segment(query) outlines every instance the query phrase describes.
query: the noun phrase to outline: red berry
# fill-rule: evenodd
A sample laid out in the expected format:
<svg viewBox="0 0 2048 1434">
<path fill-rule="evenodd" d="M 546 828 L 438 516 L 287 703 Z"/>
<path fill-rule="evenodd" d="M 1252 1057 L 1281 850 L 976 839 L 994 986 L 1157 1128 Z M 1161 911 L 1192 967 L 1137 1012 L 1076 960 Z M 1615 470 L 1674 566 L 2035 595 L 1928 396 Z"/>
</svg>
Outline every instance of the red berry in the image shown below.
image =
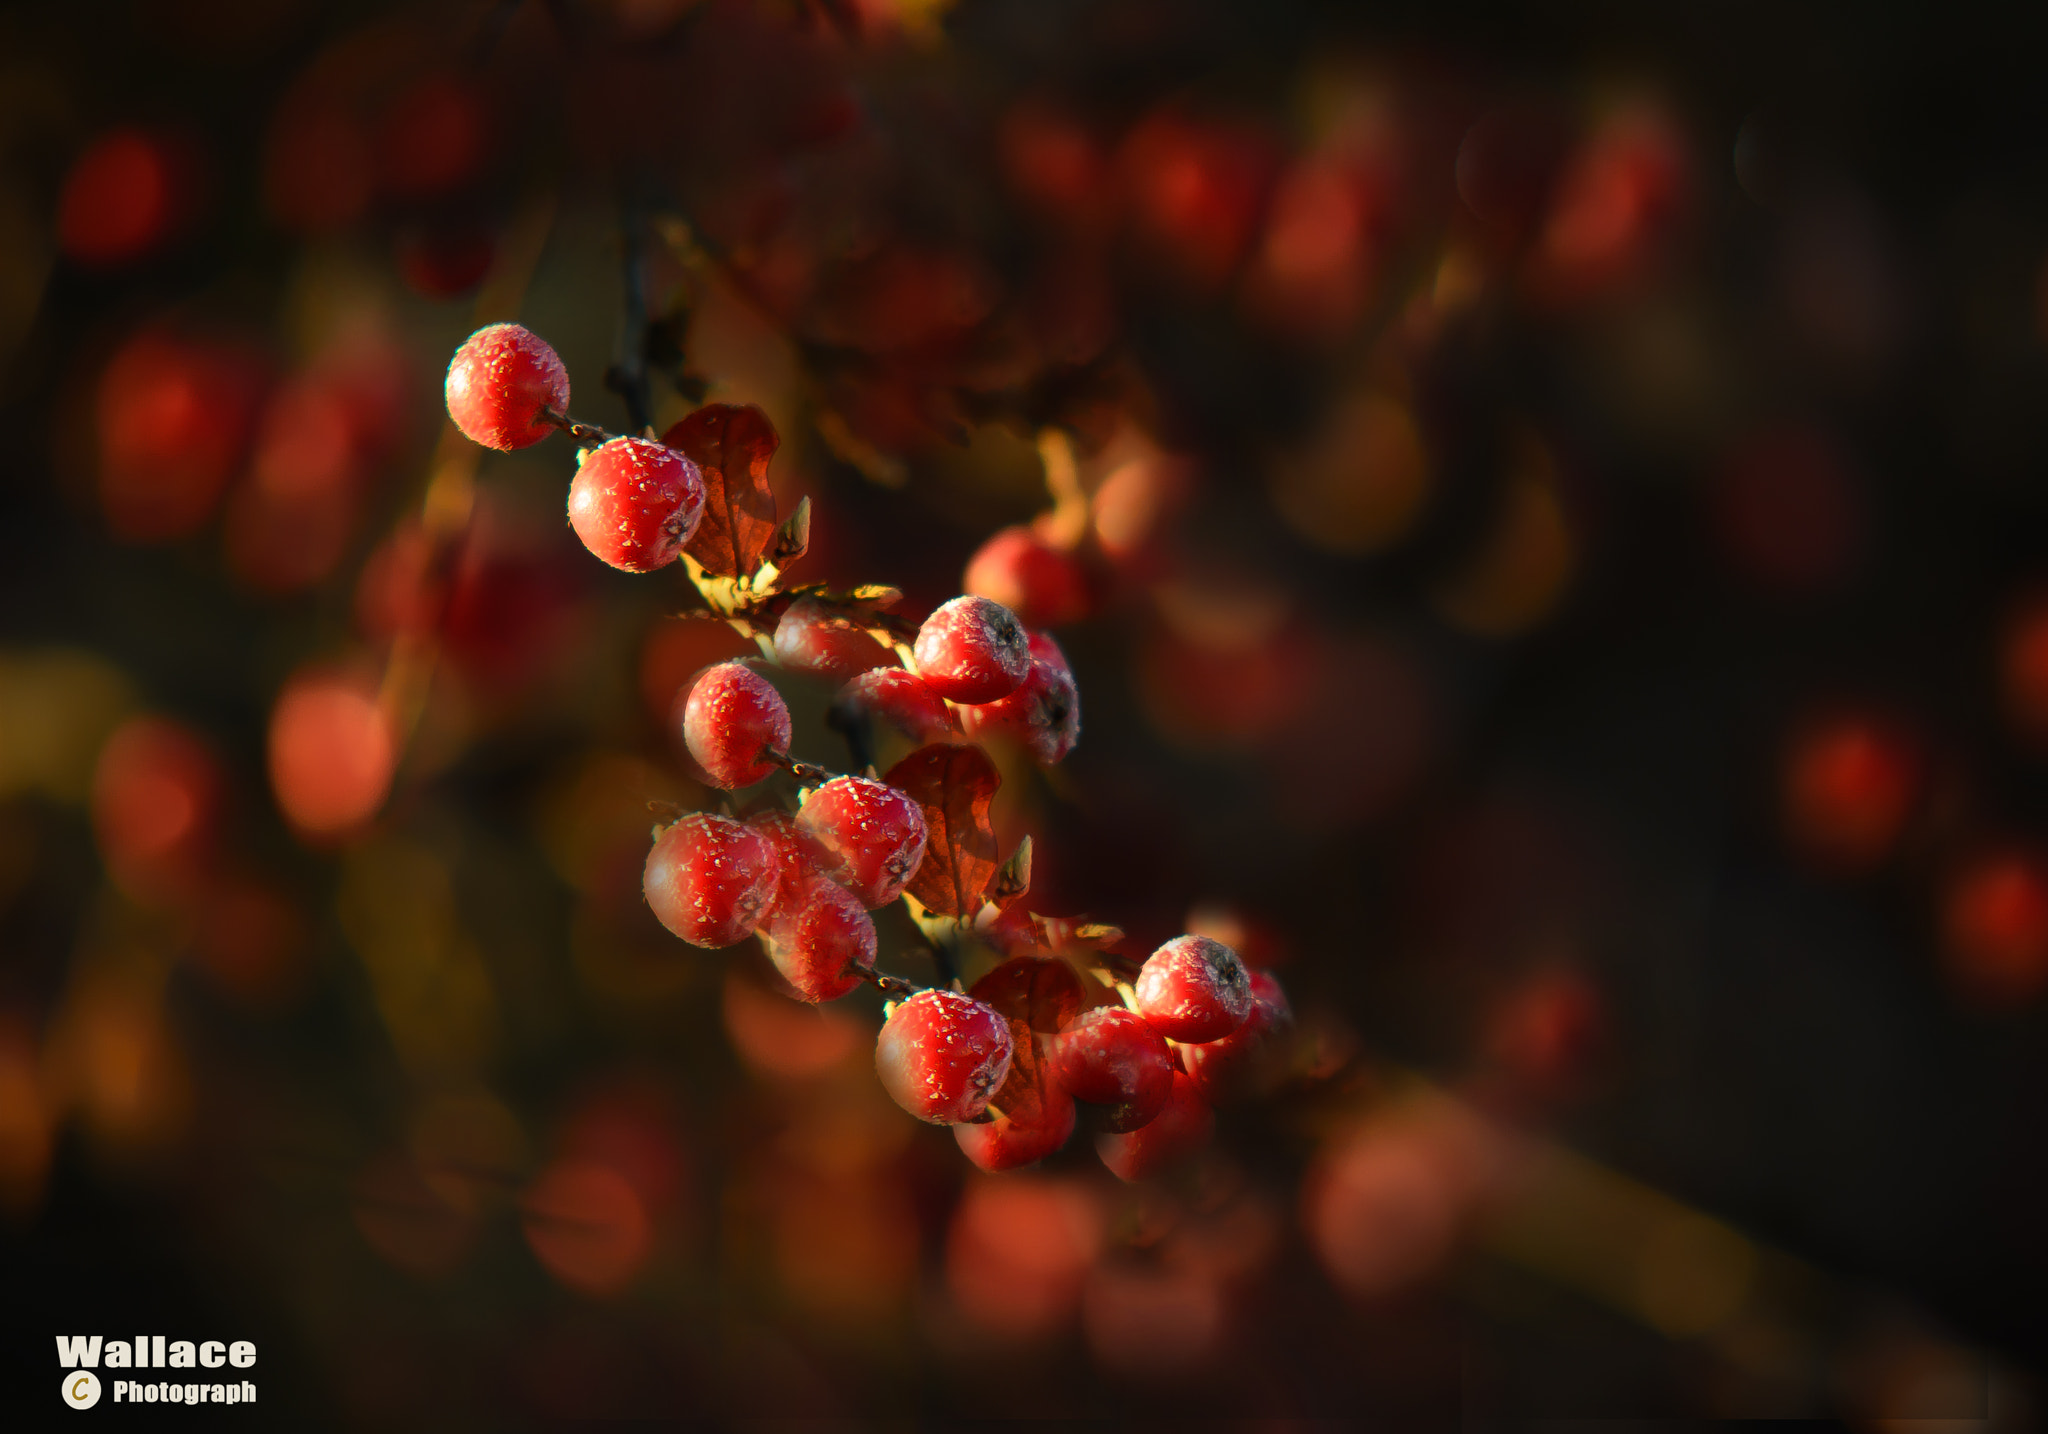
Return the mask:
<svg viewBox="0 0 2048 1434">
<path fill-rule="evenodd" d="M 1242 1026 L 1251 1013 L 1253 999 L 1249 979 L 1240 958 L 1228 947 L 1208 937 L 1182 935 L 1162 945 L 1146 961 L 1135 984 L 1136 1008 L 1159 1033 L 1175 1041 L 1201 1043 L 1221 1038 Z"/>
<path fill-rule="evenodd" d="M 840 711 L 881 718 L 920 744 L 942 740 L 954 731 L 954 721 L 949 708 L 921 677 L 900 668 L 887 667 L 865 672 L 846 684 L 835 699 L 834 707 Z"/>
<path fill-rule="evenodd" d="M 120 129 L 101 137 L 79 157 L 67 175 L 58 201 L 57 244 L 66 256 L 88 267 L 107 268 L 146 256 L 177 226 L 186 197 L 181 191 L 182 167 L 171 147 L 139 130 Z"/>
<path fill-rule="evenodd" d="M 160 542 L 188 537 L 204 525 L 242 461 L 263 378 L 255 364 L 231 347 L 146 330 L 127 342 L 106 366 L 96 395 L 100 499 L 115 537 L 127 542 Z"/>
<path fill-rule="evenodd" d="M 929 617 L 919 631 L 913 650 L 919 673 L 936 694 L 949 701 L 975 704 L 992 702 L 1018 689 L 1029 673 L 1031 659 L 1026 631 L 1009 609 L 984 597 L 964 596 L 944 604 Z"/>
<path fill-rule="evenodd" d="M 961 708 L 961 724 L 967 735 L 979 738 L 1002 736 L 1026 748 L 1041 765 L 1053 765 L 1064 759 L 1078 742 L 1081 722 L 1078 692 L 1072 676 L 1062 667 L 1035 658 L 1025 682 L 1013 693 L 994 702 Z"/>
<path fill-rule="evenodd" d="M 1031 631 L 1028 641 L 1028 648 L 1032 659 L 1050 664 L 1071 678 L 1072 669 L 1067 657 L 1056 641 L 1045 631 Z"/>
<path fill-rule="evenodd" d="M 1181 1162 L 1206 1145 L 1214 1132 L 1214 1114 L 1186 1073 L 1174 1072 L 1168 1101 L 1154 1120 L 1130 1133 L 1103 1134 L 1097 1138 L 1098 1152 L 1105 1166 L 1121 1179 L 1133 1183 Z"/>
<path fill-rule="evenodd" d="M 810 598 L 801 598 L 791 604 L 779 620 L 774 636 L 775 659 L 785 668 L 841 683 L 870 670 L 889 666 L 894 661 L 889 651 L 851 618 Z"/>
<path fill-rule="evenodd" d="M 1075 1102 L 1056 1083 L 1042 1082 L 1033 1096 L 1020 1098 L 1016 1094 L 1019 1084 L 1013 1077 L 991 1104 L 1003 1112 L 987 1122 L 959 1124 L 953 1128 L 956 1141 L 967 1158 L 980 1168 L 992 1173 L 1019 1168 L 1051 1155 L 1063 1147 L 1074 1131 L 1076 1120 Z"/>
<path fill-rule="evenodd" d="M 1144 1018 L 1122 1007 L 1110 1006 L 1086 1011 L 1054 1040 L 1051 1065 L 1055 1081 L 1076 1099 L 1110 1108 L 1104 1115 L 1104 1128 L 1114 1132 L 1130 1132 L 1148 1124 L 1160 1113 L 1171 1093 L 1175 1068 L 1166 1041 Z"/>
<path fill-rule="evenodd" d="M 390 790 L 399 751 L 390 720 L 381 705 L 376 685 L 366 674 L 309 668 L 295 674 L 281 691 L 272 710 L 268 736 L 268 771 L 279 808 L 301 836 L 330 841 L 353 833 L 375 815 Z"/>
<path fill-rule="evenodd" d="M 879 781 L 860 777 L 837 777 L 806 796 L 797 818 L 799 828 L 816 842 L 824 872 L 849 889 L 871 910 L 896 899 L 917 871 L 925 852 L 928 832 L 921 807 L 906 794 Z"/>
<path fill-rule="evenodd" d="M 605 563 L 627 572 L 650 573 L 674 562 L 695 533 L 702 516 L 706 490 L 698 467 L 683 455 L 660 444 L 631 436 L 612 439 L 585 457 L 570 485 L 568 519 L 585 546 Z"/>
<path fill-rule="evenodd" d="M 855 969 L 873 969 L 878 939 L 871 918 L 849 891 L 822 877 L 814 876 L 801 883 L 786 907 L 771 917 L 761 932 L 768 955 L 779 972 L 804 999 L 814 1003 L 837 1000 L 861 984 Z"/>
<path fill-rule="evenodd" d="M 684 704 L 681 727 L 687 751 L 717 786 L 728 790 L 747 786 L 766 778 L 776 764 L 761 759 L 764 751 L 787 753 L 792 736 L 789 712 L 779 693 L 757 673 L 738 662 L 728 662 L 708 668 L 693 685 Z"/>
<path fill-rule="evenodd" d="M 1027 526 L 1020 525 L 1001 530 L 988 539 L 969 562 L 962 582 L 965 593 L 989 598 L 1009 608 L 1022 621 L 1033 627 L 1059 626 L 1085 618 L 1090 606 L 1086 576 L 1073 554 L 1049 545 Z"/>
<path fill-rule="evenodd" d="M 132 897 L 158 904 L 196 894 L 211 867 L 225 795 L 226 776 L 218 759 L 198 738 L 179 725 L 159 717 L 137 717 L 123 724 L 106 742 L 96 763 L 91 798 L 93 824 L 101 853 L 114 880 Z"/>
<path fill-rule="evenodd" d="M 738 821 L 712 814 L 695 812 L 661 832 L 650 851 L 643 872 L 643 891 L 656 916 L 673 934 L 694 945 L 715 949 L 738 943 L 755 929 L 773 894 L 777 872 L 773 851 L 760 835 Z"/>
<path fill-rule="evenodd" d="M 979 1117 L 1008 1075 L 1014 1051 L 1009 1024 L 993 1009 L 965 995 L 945 990 L 925 990 L 894 1007 L 877 1040 L 876 1071 L 886 1091 L 902 1108 L 921 1119 L 940 1124 L 958 1124 Z"/>
<path fill-rule="evenodd" d="M 1264 970 L 1251 970 L 1248 978 L 1255 1003 L 1249 1016 L 1236 1031 L 1209 1043 L 1183 1045 L 1179 1055 L 1202 1098 L 1214 1106 L 1258 1082 L 1268 1071 L 1275 1048 L 1275 1037 L 1292 1024 L 1291 1007 L 1277 980 Z"/>
<path fill-rule="evenodd" d="M 448 413 L 461 431 L 478 444 L 502 451 L 514 451 L 540 442 L 552 429 L 540 416 L 543 408 L 566 415 L 570 398 L 569 378 L 558 356 L 547 343 L 520 325 L 501 323 L 481 328 L 458 348 L 448 370 L 444 392 Z"/>
<path fill-rule="evenodd" d="M 770 923 L 792 903 L 811 877 L 817 874 L 816 858 L 807 839 L 798 829 L 793 814 L 781 811 L 768 811 L 749 816 L 745 822 L 768 843 L 773 853 L 777 872 L 775 890 L 763 918 L 764 924 Z"/>
</svg>

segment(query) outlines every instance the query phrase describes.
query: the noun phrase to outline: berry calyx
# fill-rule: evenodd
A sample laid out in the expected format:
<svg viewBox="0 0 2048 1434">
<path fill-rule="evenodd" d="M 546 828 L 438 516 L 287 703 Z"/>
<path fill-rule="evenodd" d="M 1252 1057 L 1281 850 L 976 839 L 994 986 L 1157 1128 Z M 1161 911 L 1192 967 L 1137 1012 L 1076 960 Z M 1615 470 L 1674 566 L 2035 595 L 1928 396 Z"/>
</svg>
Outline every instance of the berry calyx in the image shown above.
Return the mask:
<svg viewBox="0 0 2048 1434">
<path fill-rule="evenodd" d="M 848 682 L 834 699 L 833 708 L 837 714 L 883 719 L 919 744 L 942 740 L 954 732 L 954 719 L 948 706 L 920 676 L 899 668 L 885 667 L 862 673 Z"/>
<path fill-rule="evenodd" d="M 1014 1053 L 1009 1023 L 991 1008 L 967 996 L 947 990 L 925 990 L 895 1006 L 877 1039 L 876 1060 L 877 1075 L 892 1099 L 916 1118 L 939 1124 L 959 1124 L 980 1117 L 1008 1075 Z"/>
<path fill-rule="evenodd" d="M 1239 957 L 1227 946 L 1208 937 L 1184 935 L 1163 944 L 1146 961 L 1134 986 L 1137 1009 L 1161 1035 L 1176 1041 L 1198 1043 L 1217 1040 L 1242 1026 L 1251 1013 L 1253 998 L 1248 975 Z"/>
<path fill-rule="evenodd" d="M 1230 1034 L 1208 1043 L 1184 1045 L 1179 1053 L 1188 1075 L 1205 1101 L 1215 1106 L 1263 1082 L 1272 1072 L 1277 1039 L 1294 1021 L 1290 1004 L 1278 981 L 1265 970 L 1250 970 L 1249 977 L 1254 1006 L 1244 1024 Z"/>
<path fill-rule="evenodd" d="M 756 928 L 773 894 L 777 873 L 774 853 L 760 834 L 738 821 L 712 814 L 695 812 L 661 832 L 650 851 L 643 872 L 643 892 L 655 915 L 668 930 L 690 944 L 713 949 L 737 944 Z"/>
<path fill-rule="evenodd" d="M 1054 1040 L 1050 1064 L 1055 1082 L 1076 1099 L 1108 1108 L 1102 1113 L 1102 1127 L 1113 1132 L 1130 1132 L 1149 1124 L 1164 1107 L 1170 1095 L 1175 1072 L 1167 1041 L 1143 1018 L 1125 1008 L 1100 1007 L 1081 1014 Z"/>
<path fill-rule="evenodd" d="M 700 523 L 706 496 L 701 472 L 688 458 L 658 443 L 632 437 L 610 439 L 585 457 L 570 485 L 567 516 L 578 537 L 593 554 L 614 568 L 636 573 L 654 572 L 676 561 Z"/>
<path fill-rule="evenodd" d="M 962 581 L 963 592 L 1000 602 L 1031 627 L 1053 627 L 1075 622 L 1086 616 L 1091 605 L 1087 577 L 1075 555 L 1045 542 L 1029 525 L 1016 525 L 994 533 L 969 561 Z"/>
<path fill-rule="evenodd" d="M 873 969 L 878 944 L 874 925 L 867 912 L 848 891 L 823 877 L 812 876 L 802 882 L 787 905 L 761 929 L 764 946 L 776 969 L 806 1001 L 817 1003 L 839 999 L 861 983 L 859 971 Z"/>
<path fill-rule="evenodd" d="M 848 888 L 868 909 L 876 909 L 896 899 L 915 874 L 925 854 L 927 829 L 922 810 L 906 793 L 866 777 L 836 777 L 806 796 L 796 821 L 800 830 L 814 841 L 824 873 Z"/>
<path fill-rule="evenodd" d="M 1211 1108 L 1202 1100 L 1192 1080 L 1184 1073 L 1175 1071 L 1167 1103 L 1153 1120 L 1135 1131 L 1098 1135 L 1096 1149 L 1105 1166 L 1126 1183 L 1138 1181 L 1177 1165 L 1204 1147 L 1213 1135 L 1215 1121 Z"/>
<path fill-rule="evenodd" d="M 1027 631 L 1008 608 L 987 598 L 972 595 L 956 598 L 937 609 L 921 627 L 912 650 L 920 674 L 936 694 L 949 701 L 968 704 L 990 703 L 1016 690 L 1028 676 L 1031 661 Z"/>
<path fill-rule="evenodd" d="M 449 417 L 470 440 L 499 451 L 514 451 L 540 442 L 552 429 L 542 412 L 568 413 L 570 382 L 561 360 L 546 342 L 520 325 L 502 322 L 478 330 L 458 348 L 450 364 L 443 389 Z"/>
<path fill-rule="evenodd" d="M 1027 679 L 1011 694 L 994 702 L 963 707 L 960 714 L 963 730 L 971 737 L 1001 736 L 1024 746 L 1041 765 L 1055 765 L 1070 753 L 1079 740 L 1081 722 L 1078 690 L 1071 675 L 1064 667 L 1034 658 Z"/>
<path fill-rule="evenodd" d="M 729 790 L 752 785 L 774 771 L 776 763 L 763 757 L 764 752 L 787 754 L 792 731 L 789 713 L 779 693 L 762 676 L 740 663 L 730 662 L 709 667 L 697 678 L 682 706 L 681 733 L 690 755 L 718 787 Z"/>
<path fill-rule="evenodd" d="M 889 651 L 850 617 L 807 596 L 792 603 L 779 620 L 773 639 L 776 661 L 783 667 L 836 682 L 844 682 L 868 671 L 889 666 L 893 660 Z"/>
</svg>

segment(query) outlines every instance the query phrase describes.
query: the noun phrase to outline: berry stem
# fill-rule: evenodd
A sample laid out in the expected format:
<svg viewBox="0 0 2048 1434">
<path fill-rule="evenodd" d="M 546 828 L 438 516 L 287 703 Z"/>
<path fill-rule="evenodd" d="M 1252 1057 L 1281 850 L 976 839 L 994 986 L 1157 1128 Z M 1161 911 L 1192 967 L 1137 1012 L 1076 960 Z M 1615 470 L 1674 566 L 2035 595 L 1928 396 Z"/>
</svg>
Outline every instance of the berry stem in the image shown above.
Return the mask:
<svg viewBox="0 0 2048 1434">
<path fill-rule="evenodd" d="M 906 998 L 928 988 L 923 987 L 905 979 L 870 968 L 856 968 L 852 973 L 892 998 Z"/>
<path fill-rule="evenodd" d="M 541 420 L 556 428 L 566 432 L 581 445 L 594 447 L 610 441 L 615 435 L 598 426 L 578 422 L 551 409 L 543 408 L 540 414 Z"/>
<path fill-rule="evenodd" d="M 802 787 L 809 788 L 821 786 L 841 775 L 818 766 L 795 760 L 786 753 L 764 747 L 757 759 L 788 772 Z"/>
</svg>

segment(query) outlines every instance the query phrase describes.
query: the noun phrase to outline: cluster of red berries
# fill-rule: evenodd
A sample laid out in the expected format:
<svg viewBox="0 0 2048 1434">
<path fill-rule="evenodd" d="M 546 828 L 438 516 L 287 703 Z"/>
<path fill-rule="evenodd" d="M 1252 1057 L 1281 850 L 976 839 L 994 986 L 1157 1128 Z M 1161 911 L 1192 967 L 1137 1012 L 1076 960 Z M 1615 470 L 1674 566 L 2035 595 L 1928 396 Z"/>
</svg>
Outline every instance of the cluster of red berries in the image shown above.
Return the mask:
<svg viewBox="0 0 2048 1434">
<path fill-rule="evenodd" d="M 1095 1108 L 1103 1160 L 1127 1180 L 1163 1167 L 1207 1141 L 1213 1102 L 1244 1081 L 1290 1013 L 1277 983 L 1210 938 L 1184 935 L 1158 948 L 1129 983 L 1105 966 L 1092 1005 L 1080 974 L 1033 936 L 1036 919 L 1006 910 L 983 878 L 969 882 L 959 822 L 927 815 L 950 810 L 942 776 L 938 805 L 876 776 L 832 776 L 791 758 L 791 716 L 778 690 L 747 662 L 725 662 L 700 671 L 677 694 L 673 720 L 696 777 L 729 792 L 791 770 L 803 791 L 798 808 L 736 817 L 695 812 L 658 831 L 643 872 L 645 898 L 666 929 L 695 946 L 725 948 L 755 934 L 794 994 L 812 1003 L 839 999 L 867 981 L 895 996 L 877 1044 L 876 1069 L 890 1096 L 919 1119 L 953 1126 L 964 1151 L 984 1169 L 1011 1169 L 1057 1151 L 1075 1131 L 1079 1105 Z M 950 773 L 956 737 L 1012 739 L 1046 765 L 1063 760 L 1079 739 L 1079 698 L 1070 666 L 1051 636 L 1027 630 L 1008 606 L 982 595 L 960 596 L 939 607 L 911 634 L 884 623 L 870 606 L 822 592 L 781 593 L 778 568 L 739 539 L 748 499 L 730 456 L 694 461 L 672 429 L 667 441 L 604 435 L 568 420 L 569 377 L 551 347 L 522 327 L 500 323 L 477 332 L 456 353 L 445 384 L 449 415 L 472 440 L 503 451 L 526 447 L 563 428 L 585 445 L 568 498 L 569 523 L 593 554 L 623 571 L 654 572 L 690 554 L 692 577 L 728 580 L 721 611 L 758 637 L 774 664 L 841 684 L 833 711 L 886 721 L 926 747 L 898 767 Z M 914 915 L 952 921 L 955 934 L 976 933 L 1006 956 L 965 994 L 877 974 L 874 911 L 907 895 L 933 847 L 948 879 L 912 893 Z"/>
</svg>

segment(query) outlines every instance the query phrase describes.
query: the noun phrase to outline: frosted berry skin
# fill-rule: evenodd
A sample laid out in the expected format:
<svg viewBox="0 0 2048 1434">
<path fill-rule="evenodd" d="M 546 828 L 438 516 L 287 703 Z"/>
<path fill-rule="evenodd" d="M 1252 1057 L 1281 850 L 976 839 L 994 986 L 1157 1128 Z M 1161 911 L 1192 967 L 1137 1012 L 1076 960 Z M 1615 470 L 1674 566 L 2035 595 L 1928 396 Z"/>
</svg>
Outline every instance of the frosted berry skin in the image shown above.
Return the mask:
<svg viewBox="0 0 2048 1434">
<path fill-rule="evenodd" d="M 920 806 L 906 794 L 871 778 L 837 777 L 807 795 L 796 820 L 799 830 L 813 840 L 823 872 L 847 888 L 871 911 L 895 900 L 915 874 L 924 855 L 928 832 Z"/>
<path fill-rule="evenodd" d="M 757 927 L 773 893 L 777 872 L 773 851 L 758 833 L 739 822 L 718 815 L 698 813 L 684 818 L 661 833 L 645 861 L 642 891 L 661 924 L 682 940 L 701 947 L 720 948 L 738 943 Z"/>
<path fill-rule="evenodd" d="M 926 990 L 897 1005 L 882 1028 L 875 1053 L 878 1077 L 891 1098 L 914 1117 L 937 1124 L 959 1124 L 980 1116 L 1008 1075 L 1014 1051 L 1009 1023 L 992 1009 L 968 996 L 945 990 Z"/>
<path fill-rule="evenodd" d="M 871 918 L 849 891 L 819 876 L 806 877 L 787 905 L 768 920 L 761 933 L 767 953 L 779 973 L 807 1002 L 818 1003 L 839 999 L 862 983 L 857 971 L 873 969 L 878 939 Z"/>
<path fill-rule="evenodd" d="M 773 894 L 762 919 L 765 927 L 795 901 L 809 880 L 817 875 L 817 865 L 809 842 L 798 829 L 793 815 L 779 811 L 756 813 L 746 819 L 746 824 L 768 843 L 774 858 L 777 875 Z"/>
<path fill-rule="evenodd" d="M 1074 555 L 1049 545 L 1027 526 L 1019 525 L 1001 530 L 990 537 L 969 561 L 963 580 L 963 591 L 1001 603 L 1013 611 L 1020 620 L 1032 627 L 1060 626 L 1086 617 L 1090 604 L 1086 577 Z"/>
<path fill-rule="evenodd" d="M 809 598 L 800 598 L 787 608 L 778 623 L 773 639 L 776 661 L 783 667 L 835 682 L 844 682 L 870 670 L 892 665 L 892 654 L 852 619 Z"/>
<path fill-rule="evenodd" d="M 989 599 L 972 595 L 956 598 L 937 609 L 921 627 L 912 650 L 919 673 L 936 694 L 949 701 L 966 704 L 994 702 L 1016 690 L 1029 674 L 1031 661 L 1027 633 L 1010 609 Z"/>
<path fill-rule="evenodd" d="M 1135 1131 L 1100 1135 L 1097 1139 L 1097 1151 L 1107 1169 L 1126 1182 L 1139 1181 L 1177 1165 L 1204 1147 L 1213 1136 L 1215 1120 L 1211 1108 L 1203 1101 L 1190 1077 L 1176 1070 L 1167 1102 L 1154 1119 Z"/>
<path fill-rule="evenodd" d="M 752 785 L 775 769 L 775 763 L 761 759 L 764 751 L 787 754 L 791 738 L 791 722 L 787 707 L 774 687 L 750 668 L 732 661 L 706 669 L 691 688 L 682 713 L 682 736 L 690 754 L 717 787 L 729 790 Z"/>
<path fill-rule="evenodd" d="M 478 330 L 457 349 L 448 371 L 443 391 L 449 415 L 466 437 L 486 447 L 511 452 L 540 442 L 553 428 L 540 417 L 543 409 L 566 415 L 570 399 L 570 381 L 561 360 L 547 343 L 520 325 L 501 322 Z"/>
<path fill-rule="evenodd" d="M 569 487 L 568 519 L 580 540 L 594 555 L 614 568 L 633 573 L 654 572 L 675 562 L 701 522 L 706 493 L 700 471 L 688 458 L 660 444 L 633 437 L 617 437 L 603 444 L 584 459 Z"/>
<path fill-rule="evenodd" d="M 1158 1115 L 1170 1096 L 1175 1071 L 1167 1042 L 1144 1018 L 1122 1007 L 1101 1007 L 1082 1013 L 1053 1041 L 1050 1063 L 1054 1081 L 1076 1099 L 1109 1108 L 1101 1113 L 1101 1126 L 1116 1133 L 1142 1128 Z"/>
<path fill-rule="evenodd" d="M 954 1125 L 954 1136 L 964 1155 L 980 1169 L 993 1173 L 1019 1168 L 1058 1152 L 1072 1135 L 1076 1124 L 1076 1108 L 1073 1099 L 1056 1085 L 1043 1086 L 1043 1098 L 1013 1113 L 999 1098 L 993 1103 L 1004 1111 L 987 1122 Z"/>
<path fill-rule="evenodd" d="M 1003 736 L 1026 748 L 1041 765 L 1055 765 L 1073 750 L 1080 736 L 1081 718 L 1078 692 L 1072 676 L 1062 667 L 1035 658 L 1025 682 L 1013 693 L 994 702 L 962 707 L 960 713 L 962 728 L 969 737 Z"/>
<path fill-rule="evenodd" d="M 1228 947 L 1208 937 L 1183 935 L 1163 944 L 1144 963 L 1134 987 L 1137 1009 L 1160 1034 L 1174 1041 L 1200 1043 L 1216 1040 L 1241 1027 L 1249 1016 L 1254 1003 L 1249 978 L 1240 958 Z"/>
<path fill-rule="evenodd" d="M 863 673 L 847 683 L 834 700 L 834 710 L 883 719 L 920 744 L 941 740 L 953 733 L 955 725 L 951 710 L 921 677 L 900 668 L 884 667 Z"/>
<path fill-rule="evenodd" d="M 1249 977 L 1254 1003 L 1250 1015 L 1236 1031 L 1209 1043 L 1183 1045 L 1179 1054 L 1200 1096 L 1211 1105 L 1219 1105 L 1257 1085 L 1270 1072 L 1276 1037 L 1285 1032 L 1293 1020 L 1290 1003 L 1277 980 L 1264 970 L 1250 970 Z"/>
</svg>

